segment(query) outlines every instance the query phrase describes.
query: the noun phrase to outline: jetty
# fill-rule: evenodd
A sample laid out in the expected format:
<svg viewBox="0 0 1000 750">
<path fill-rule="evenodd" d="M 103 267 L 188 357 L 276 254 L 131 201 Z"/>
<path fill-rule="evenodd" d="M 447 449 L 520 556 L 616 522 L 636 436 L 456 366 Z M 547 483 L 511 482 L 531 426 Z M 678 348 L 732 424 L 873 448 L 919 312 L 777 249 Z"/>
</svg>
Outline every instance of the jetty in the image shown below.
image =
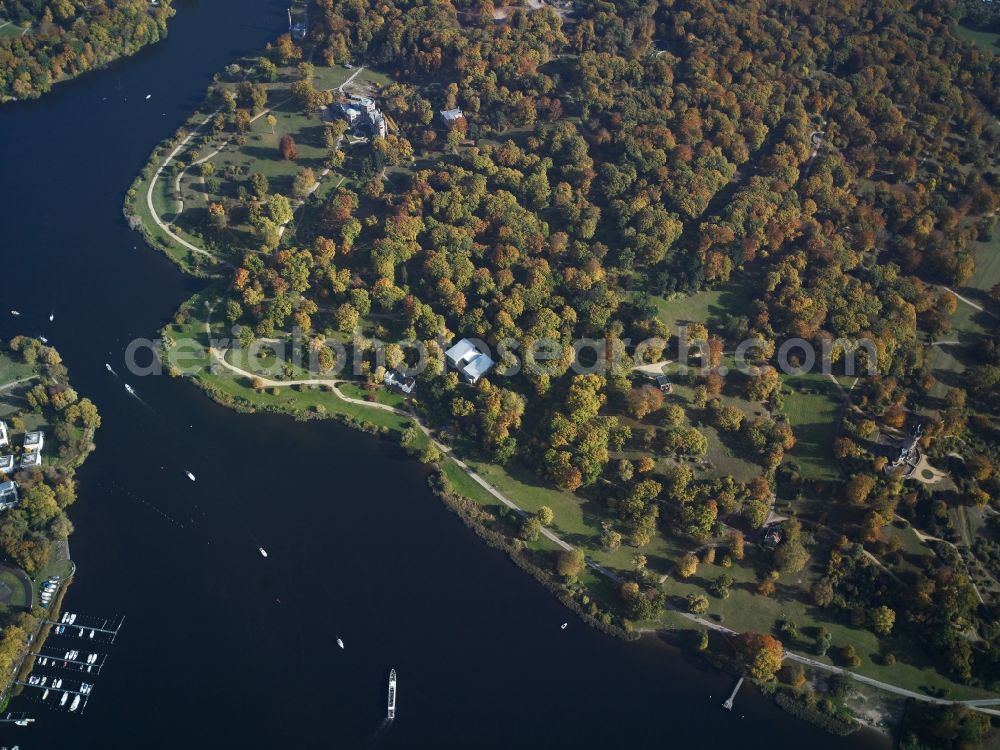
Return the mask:
<svg viewBox="0 0 1000 750">
<path fill-rule="evenodd" d="M 723 707 L 727 710 L 732 710 L 734 703 L 735 698 L 739 690 L 742 685 L 745 678 L 744 677 L 740 677 L 728 699 L 723 703 Z"/>
</svg>

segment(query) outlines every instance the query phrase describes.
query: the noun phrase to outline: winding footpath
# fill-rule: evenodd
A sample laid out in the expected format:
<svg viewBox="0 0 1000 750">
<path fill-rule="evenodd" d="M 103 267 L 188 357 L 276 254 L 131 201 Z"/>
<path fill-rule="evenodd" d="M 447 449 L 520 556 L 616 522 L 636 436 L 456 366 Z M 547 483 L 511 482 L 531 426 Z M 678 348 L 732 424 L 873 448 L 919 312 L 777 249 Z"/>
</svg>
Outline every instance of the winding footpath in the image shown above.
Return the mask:
<svg viewBox="0 0 1000 750">
<path fill-rule="evenodd" d="M 336 395 L 346 403 L 383 410 L 411 419 L 443 455 L 450 459 L 474 481 L 502 503 L 522 516 L 529 514 L 455 455 L 452 449 L 436 440 L 431 431 L 411 412 L 388 405 L 347 396 L 337 386 L 350 381 L 342 379 L 330 379 L 274 380 L 260 377 L 228 362 L 225 358 L 226 350 L 210 348 L 211 357 L 222 367 L 249 379 L 258 377 L 265 387 L 282 387 L 298 385 L 322 385 L 331 387 Z M 1000 711 L 989 706 L 1000 705 L 1000 697 L 996 698 L 956 701 L 927 695 L 875 679 L 786 650 L 783 655 L 788 660 L 828 672 L 845 675 L 861 683 L 901 696 L 928 703 L 943 705 L 955 703 L 962 704 L 969 708 L 1000 717 Z M 735 636 L 737 632 L 720 624 L 670 606 L 670 610 L 701 626 L 728 636 Z M 563 550 L 572 550 L 572 546 L 548 528 L 542 527 L 542 535 Z M 616 582 L 623 580 L 617 574 L 587 557 L 586 562 L 589 567 Z M 655 632 L 653 629 L 640 632 Z"/>
<path fill-rule="evenodd" d="M 155 224 L 172 239 L 183 247 L 201 255 L 222 262 L 220 258 L 212 253 L 189 242 L 175 233 L 160 217 L 153 203 L 153 192 L 157 183 L 163 172 L 185 147 L 196 134 L 218 114 L 222 112 L 221 107 L 210 114 L 186 135 L 157 168 L 149 182 L 146 194 L 146 202 L 147 208 Z M 227 139 L 217 149 L 193 162 L 190 166 L 201 164 L 215 157 L 230 143 L 231 139 Z M 250 119 L 252 124 L 291 99 L 287 98 L 265 109 Z M 336 88 L 342 94 L 346 86 L 353 82 L 358 75 L 363 72 L 364 67 L 360 67 Z M 177 175 L 175 182 L 176 191 L 180 194 L 180 181 L 187 167 Z M 177 197 L 178 215 L 184 210 L 183 198 Z M 319 179 L 310 192 L 318 188 L 321 181 Z M 325 170 L 320 177 L 327 175 L 330 170 Z"/>
</svg>

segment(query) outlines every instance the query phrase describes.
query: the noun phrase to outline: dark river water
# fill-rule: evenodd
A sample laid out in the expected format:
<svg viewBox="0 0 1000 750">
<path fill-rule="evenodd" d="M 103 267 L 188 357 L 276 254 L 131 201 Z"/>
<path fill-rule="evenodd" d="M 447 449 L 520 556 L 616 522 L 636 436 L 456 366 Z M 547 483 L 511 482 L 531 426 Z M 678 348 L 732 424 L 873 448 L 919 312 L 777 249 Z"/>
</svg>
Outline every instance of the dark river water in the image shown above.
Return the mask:
<svg viewBox="0 0 1000 750">
<path fill-rule="evenodd" d="M 240 54 L 258 49 L 283 29 L 285 8 L 269 0 L 181 0 L 167 41 L 113 67 L 59 87 L 40 101 L 0 107 L 0 255 L 3 271 L 0 335 L 43 334 L 62 352 L 78 390 L 96 400 L 104 419 L 96 450 L 81 471 L 71 546 L 79 570 L 64 607 L 76 612 L 127 617 L 83 716 L 47 711 L 21 698 L 12 706 L 38 717 L 32 728 L 2 728 L 0 742 L 27 750 L 58 748 L 456 748 L 803 747 L 883 747 L 873 734 L 838 740 L 780 710 L 746 687 L 731 714 L 719 707 L 732 678 L 693 666 L 684 655 L 652 638 L 630 645 L 583 627 L 541 587 L 463 527 L 426 489 L 422 470 L 379 441 L 329 422 L 303 424 L 273 416 L 241 416 L 213 404 L 189 383 L 165 378 L 132 379 L 142 402 L 129 396 L 103 363 L 122 369 L 123 347 L 134 337 L 152 335 L 199 283 L 184 277 L 126 227 L 119 211 L 123 194 L 155 144 L 177 126 L 199 100 L 212 74 Z M 398 720 L 383 730 L 388 669 L 399 672 Z"/>
</svg>

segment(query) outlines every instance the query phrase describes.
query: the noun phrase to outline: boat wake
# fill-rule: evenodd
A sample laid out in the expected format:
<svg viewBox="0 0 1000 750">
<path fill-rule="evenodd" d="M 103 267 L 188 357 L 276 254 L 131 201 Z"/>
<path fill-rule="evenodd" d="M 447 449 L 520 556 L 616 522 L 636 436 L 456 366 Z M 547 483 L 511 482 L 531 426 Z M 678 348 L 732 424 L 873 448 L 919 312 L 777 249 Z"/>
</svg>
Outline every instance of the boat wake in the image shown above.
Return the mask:
<svg viewBox="0 0 1000 750">
<path fill-rule="evenodd" d="M 361 747 L 366 750 L 375 747 L 386 735 L 392 726 L 393 720 L 386 717 L 379 726 Z"/>
<path fill-rule="evenodd" d="M 155 414 L 156 413 L 154 409 L 138 395 L 137 391 L 128 383 L 124 383 L 124 387 L 127 393 L 144 407 Z"/>
</svg>

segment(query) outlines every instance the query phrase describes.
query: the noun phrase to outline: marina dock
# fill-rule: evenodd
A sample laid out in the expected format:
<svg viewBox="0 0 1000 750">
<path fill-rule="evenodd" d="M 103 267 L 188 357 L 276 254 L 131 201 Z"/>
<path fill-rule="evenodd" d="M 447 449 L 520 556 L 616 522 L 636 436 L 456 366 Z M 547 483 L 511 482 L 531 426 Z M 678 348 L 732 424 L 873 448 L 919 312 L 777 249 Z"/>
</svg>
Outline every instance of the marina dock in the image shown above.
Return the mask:
<svg viewBox="0 0 1000 750">
<path fill-rule="evenodd" d="M 95 686 L 91 680 L 99 676 L 107 660 L 103 648 L 113 643 L 123 625 L 124 617 L 109 618 L 65 612 L 59 620 L 44 620 L 51 627 L 45 645 L 28 654 L 34 661 L 31 674 L 23 680 L 18 680 L 14 683 L 22 688 L 26 697 L 53 710 L 83 714 Z"/>
</svg>

